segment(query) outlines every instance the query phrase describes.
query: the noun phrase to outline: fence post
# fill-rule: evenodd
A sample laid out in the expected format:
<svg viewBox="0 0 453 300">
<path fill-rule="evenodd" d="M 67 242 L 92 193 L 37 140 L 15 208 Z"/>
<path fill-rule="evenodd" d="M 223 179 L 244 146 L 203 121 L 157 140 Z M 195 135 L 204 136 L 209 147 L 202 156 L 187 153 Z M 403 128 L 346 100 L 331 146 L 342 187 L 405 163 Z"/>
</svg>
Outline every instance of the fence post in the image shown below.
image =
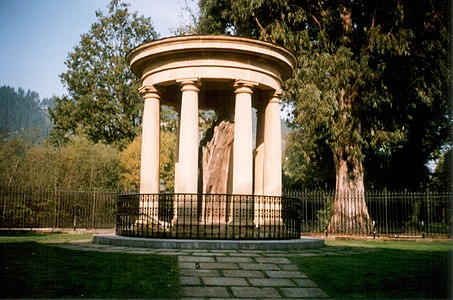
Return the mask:
<svg viewBox="0 0 453 300">
<path fill-rule="evenodd" d="M 329 222 L 328 211 L 328 204 L 329 206 L 328 200 L 327 191 L 324 191 L 323 194 L 324 203 L 325 211 L 325 235 L 327 238 L 328 234 L 328 226 Z"/>
<path fill-rule="evenodd" d="M 96 199 L 97 193 L 96 189 L 93 193 L 92 210 L 92 222 L 91 226 L 93 230 L 95 227 L 95 220 L 96 204 Z"/>
<path fill-rule="evenodd" d="M 388 234 L 389 234 L 388 221 L 388 203 L 387 194 L 387 190 L 388 189 L 384 188 L 384 195 L 385 211 L 385 233 Z"/>
<path fill-rule="evenodd" d="M 429 190 L 427 187 L 426 192 L 426 197 L 427 213 L 427 233 L 430 234 L 431 221 L 430 218 L 430 207 L 429 194 Z M 423 237 L 424 239 L 424 236 Z"/>
</svg>

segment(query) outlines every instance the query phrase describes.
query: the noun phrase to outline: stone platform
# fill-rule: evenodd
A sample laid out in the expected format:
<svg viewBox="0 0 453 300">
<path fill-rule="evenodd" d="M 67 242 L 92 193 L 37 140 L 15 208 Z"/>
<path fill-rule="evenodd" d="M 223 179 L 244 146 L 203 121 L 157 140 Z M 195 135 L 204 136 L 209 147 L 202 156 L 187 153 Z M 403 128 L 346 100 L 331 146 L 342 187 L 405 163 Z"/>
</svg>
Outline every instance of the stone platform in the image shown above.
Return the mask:
<svg viewBox="0 0 453 300">
<path fill-rule="evenodd" d="M 204 240 L 182 239 L 167 239 L 145 238 L 127 237 L 110 234 L 93 235 L 92 242 L 97 244 L 118 246 L 123 247 L 144 248 L 167 249 L 195 249 L 218 250 L 300 250 L 314 248 L 318 248 L 324 246 L 324 240 L 317 238 L 308 238 L 304 237 L 300 239 L 282 240 Z"/>
</svg>

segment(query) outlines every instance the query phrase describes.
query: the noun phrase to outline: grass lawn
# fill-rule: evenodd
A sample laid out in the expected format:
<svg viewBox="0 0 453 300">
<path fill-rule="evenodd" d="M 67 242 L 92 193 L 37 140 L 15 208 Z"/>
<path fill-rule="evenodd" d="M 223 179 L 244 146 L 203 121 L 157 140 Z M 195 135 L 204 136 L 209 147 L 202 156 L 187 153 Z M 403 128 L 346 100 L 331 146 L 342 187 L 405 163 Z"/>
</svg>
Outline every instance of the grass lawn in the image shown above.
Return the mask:
<svg viewBox="0 0 453 300">
<path fill-rule="evenodd" d="M 452 244 L 447 242 L 423 242 L 401 241 L 392 242 L 364 241 L 326 241 L 327 247 L 339 250 L 344 250 L 343 254 L 338 254 L 316 257 L 301 257 L 293 258 L 294 262 L 332 298 L 349 299 L 451 299 L 451 272 Z"/>
<path fill-rule="evenodd" d="M 64 234 L 58 235 L 52 234 L 50 235 L 34 235 L 0 236 L 0 298 L 179 298 L 179 283 L 177 258 L 165 256 L 113 253 L 74 251 L 51 246 L 44 244 L 54 242 L 63 242 L 75 239 L 86 239 L 92 237 L 88 235 L 80 235 Z"/>
</svg>

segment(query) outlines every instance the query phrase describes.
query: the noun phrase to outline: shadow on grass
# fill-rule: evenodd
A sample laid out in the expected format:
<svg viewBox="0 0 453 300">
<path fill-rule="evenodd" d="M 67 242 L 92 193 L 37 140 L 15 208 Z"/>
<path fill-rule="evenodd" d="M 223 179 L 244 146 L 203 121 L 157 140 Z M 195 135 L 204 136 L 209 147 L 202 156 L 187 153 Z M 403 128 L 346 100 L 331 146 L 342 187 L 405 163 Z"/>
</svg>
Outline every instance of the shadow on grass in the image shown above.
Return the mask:
<svg viewBox="0 0 453 300">
<path fill-rule="evenodd" d="M 179 298 L 179 288 L 178 267 L 176 257 L 171 257 L 155 255 L 143 255 L 116 253 L 86 252 L 69 250 L 33 242 L 21 242 L 17 243 L 0 243 L 0 298 Z"/>
<path fill-rule="evenodd" d="M 332 298 L 347 299 L 451 299 L 451 247 L 436 247 L 434 242 L 430 251 L 428 244 L 420 245 L 416 243 L 405 243 L 400 247 L 389 243 L 385 246 L 373 244 L 362 247 L 347 246 L 343 244 L 340 248 L 331 246 L 337 250 L 332 253 L 340 251 L 348 254 L 342 254 L 317 257 L 302 257 L 294 258 L 293 261 Z"/>
</svg>

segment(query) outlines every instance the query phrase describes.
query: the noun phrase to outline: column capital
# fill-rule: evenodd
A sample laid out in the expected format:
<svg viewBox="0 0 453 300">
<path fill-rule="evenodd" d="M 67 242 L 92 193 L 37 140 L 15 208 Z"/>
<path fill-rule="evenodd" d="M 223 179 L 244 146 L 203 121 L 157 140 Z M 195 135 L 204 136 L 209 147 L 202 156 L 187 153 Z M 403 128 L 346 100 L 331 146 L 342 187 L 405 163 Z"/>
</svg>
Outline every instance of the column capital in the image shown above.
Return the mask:
<svg viewBox="0 0 453 300">
<path fill-rule="evenodd" d="M 253 93 L 253 88 L 259 85 L 258 84 L 258 83 L 250 81 L 244 80 L 238 80 L 240 79 L 236 80 L 234 84 L 235 94 L 242 93 L 254 94 Z"/>
<path fill-rule="evenodd" d="M 272 97 L 275 98 L 281 99 L 284 95 L 285 94 L 283 90 L 279 89 L 278 90 L 274 90 L 276 91 L 274 92 Z"/>
<path fill-rule="evenodd" d="M 280 89 L 272 91 L 268 91 L 265 95 L 265 98 L 269 99 L 269 103 L 280 103 L 280 99 L 284 96 L 284 92 Z"/>
<path fill-rule="evenodd" d="M 187 78 L 183 79 L 179 79 L 175 81 L 180 84 L 181 88 L 181 92 L 189 91 L 193 91 L 198 93 L 200 91 L 199 88 L 201 84 L 200 79 L 198 78 Z"/>
<path fill-rule="evenodd" d="M 150 85 L 144 85 L 139 88 L 139 92 L 143 98 L 156 98 L 160 99 L 160 96 L 158 91 L 154 86 Z"/>
</svg>

